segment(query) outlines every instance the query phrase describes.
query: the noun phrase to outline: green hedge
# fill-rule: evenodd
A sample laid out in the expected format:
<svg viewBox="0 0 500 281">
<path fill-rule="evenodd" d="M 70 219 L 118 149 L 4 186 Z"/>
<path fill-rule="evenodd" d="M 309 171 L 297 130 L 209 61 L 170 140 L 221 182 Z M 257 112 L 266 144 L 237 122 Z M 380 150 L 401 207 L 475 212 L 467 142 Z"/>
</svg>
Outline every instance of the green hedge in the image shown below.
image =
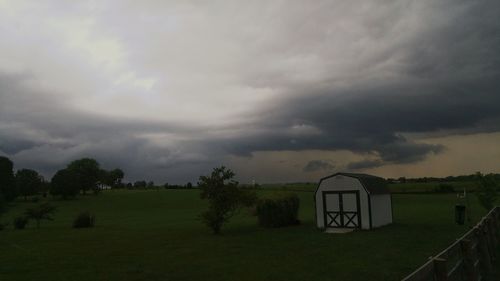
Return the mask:
<svg viewBox="0 0 500 281">
<path fill-rule="evenodd" d="M 257 214 L 258 220 L 260 225 L 266 227 L 280 227 L 299 224 L 298 215 L 299 208 L 300 202 L 299 197 L 295 194 L 287 194 L 277 198 L 263 199 L 258 202 L 257 207 Z"/>
</svg>

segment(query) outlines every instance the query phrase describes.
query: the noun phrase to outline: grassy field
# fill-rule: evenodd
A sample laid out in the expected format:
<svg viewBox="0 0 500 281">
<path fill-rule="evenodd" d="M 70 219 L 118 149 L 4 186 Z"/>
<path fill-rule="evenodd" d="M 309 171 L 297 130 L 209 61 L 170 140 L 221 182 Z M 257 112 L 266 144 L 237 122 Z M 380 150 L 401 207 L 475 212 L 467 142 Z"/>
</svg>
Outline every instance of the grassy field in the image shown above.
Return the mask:
<svg viewBox="0 0 500 281">
<path fill-rule="evenodd" d="M 198 190 L 161 190 L 157 191 L 107 191 L 98 196 L 89 196 L 70 201 L 51 201 L 59 207 L 53 222 L 43 221 L 40 229 L 36 229 L 32 223 L 26 230 L 13 230 L 11 226 L 6 230 L 0 232 L 0 280 L 192 280 L 399 280 L 466 231 L 468 227 L 455 225 L 453 221 L 453 207 L 456 202 L 455 194 L 393 195 L 395 221 L 393 225 L 370 231 L 359 231 L 348 234 L 325 234 L 315 229 L 312 192 L 297 192 L 301 198 L 300 226 L 275 229 L 267 229 L 256 226 L 256 218 L 245 211 L 233 219 L 223 230 L 223 236 L 213 236 L 198 219 L 198 215 L 207 205 L 199 199 Z M 78 212 L 88 210 L 97 214 L 96 227 L 92 229 L 72 229 L 71 224 Z M 0 220 L 9 221 L 34 203 L 19 202 Z M 476 219 L 485 213 L 475 204 L 473 213 Z M 263 195 L 268 191 L 258 191 Z"/>
</svg>

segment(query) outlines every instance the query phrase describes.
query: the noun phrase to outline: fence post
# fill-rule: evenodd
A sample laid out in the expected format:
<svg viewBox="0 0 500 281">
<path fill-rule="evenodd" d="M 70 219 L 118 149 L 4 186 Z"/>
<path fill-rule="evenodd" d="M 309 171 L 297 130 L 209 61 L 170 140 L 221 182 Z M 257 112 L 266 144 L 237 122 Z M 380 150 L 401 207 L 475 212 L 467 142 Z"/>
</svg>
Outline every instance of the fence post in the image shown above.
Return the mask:
<svg viewBox="0 0 500 281">
<path fill-rule="evenodd" d="M 462 239 L 464 240 L 460 241 L 463 257 L 464 266 L 466 274 L 466 280 L 469 281 L 478 281 L 479 277 L 474 265 L 474 256 L 472 252 L 472 241 L 468 239 Z"/>
<path fill-rule="evenodd" d="M 488 219 L 488 226 L 490 231 L 490 235 L 492 242 L 494 256 L 496 256 L 496 252 L 495 249 L 497 248 L 498 244 L 498 233 L 494 219 L 494 213 L 492 213 L 492 214 Z"/>
<path fill-rule="evenodd" d="M 446 266 L 447 261 L 446 259 L 440 258 L 435 258 L 434 261 L 434 267 L 436 278 L 437 281 L 446 281 L 448 280 L 447 265 Z"/>
<path fill-rule="evenodd" d="M 482 270 L 481 269 L 482 274 L 480 275 L 485 276 L 490 276 L 492 270 L 492 266 L 490 256 L 488 249 L 486 238 L 481 227 L 479 227 L 475 229 L 475 230 L 478 240 L 478 249 L 480 262 Z"/>
<path fill-rule="evenodd" d="M 487 217 L 484 221 L 483 225 L 481 227 L 483 233 L 486 238 L 487 246 L 490 257 L 490 259 L 492 262 L 495 258 L 495 250 L 494 245 L 491 228 L 490 228 L 489 224 L 489 220 Z"/>
<path fill-rule="evenodd" d="M 500 208 L 496 207 L 492 215 L 492 223 L 494 226 L 496 231 L 497 239 L 498 240 L 500 233 L 500 223 L 499 219 L 500 219 L 499 215 L 500 211 Z"/>
</svg>

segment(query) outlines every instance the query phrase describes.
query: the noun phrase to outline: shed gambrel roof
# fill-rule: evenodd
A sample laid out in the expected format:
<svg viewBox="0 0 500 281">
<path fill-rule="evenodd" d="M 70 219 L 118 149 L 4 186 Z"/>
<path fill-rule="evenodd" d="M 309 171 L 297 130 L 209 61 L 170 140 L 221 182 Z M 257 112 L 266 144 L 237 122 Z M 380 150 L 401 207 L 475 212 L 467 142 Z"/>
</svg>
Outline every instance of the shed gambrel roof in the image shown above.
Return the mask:
<svg viewBox="0 0 500 281">
<path fill-rule="evenodd" d="M 390 194 L 390 191 L 387 186 L 386 180 L 380 177 L 375 176 L 366 174 L 356 173 L 337 173 L 332 175 L 325 177 L 320 180 L 320 184 L 324 180 L 340 175 L 349 177 L 356 178 L 361 182 L 363 186 L 369 194 Z"/>
</svg>

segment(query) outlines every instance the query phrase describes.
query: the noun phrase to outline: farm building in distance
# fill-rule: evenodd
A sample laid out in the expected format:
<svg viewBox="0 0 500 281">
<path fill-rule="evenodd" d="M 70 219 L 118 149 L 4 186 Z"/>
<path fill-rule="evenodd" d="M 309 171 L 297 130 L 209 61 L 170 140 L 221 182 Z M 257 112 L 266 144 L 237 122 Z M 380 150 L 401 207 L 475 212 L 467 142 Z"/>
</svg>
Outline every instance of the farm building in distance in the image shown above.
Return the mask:
<svg viewBox="0 0 500 281">
<path fill-rule="evenodd" d="M 316 222 L 317 227 L 321 229 L 336 228 L 370 229 L 392 223 L 393 218 L 392 209 L 392 197 L 384 179 L 379 177 L 365 174 L 343 173 L 337 173 L 321 179 L 315 194 Z"/>
</svg>

